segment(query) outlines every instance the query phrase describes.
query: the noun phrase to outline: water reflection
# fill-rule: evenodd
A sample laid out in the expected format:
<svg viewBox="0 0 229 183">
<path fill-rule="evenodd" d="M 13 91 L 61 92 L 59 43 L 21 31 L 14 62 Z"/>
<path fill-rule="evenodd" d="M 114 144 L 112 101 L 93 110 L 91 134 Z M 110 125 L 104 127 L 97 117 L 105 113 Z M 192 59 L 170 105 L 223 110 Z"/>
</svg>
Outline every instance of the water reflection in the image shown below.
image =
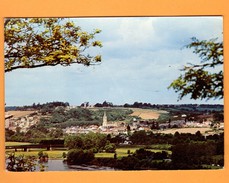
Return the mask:
<svg viewBox="0 0 229 183">
<path fill-rule="evenodd" d="M 45 171 L 110 171 L 115 169 L 108 167 L 101 167 L 94 165 L 66 165 L 68 164 L 62 161 L 64 160 L 49 160 L 48 162 L 44 164 L 45 166 Z M 37 171 L 39 171 L 39 167 L 37 167 Z"/>
</svg>

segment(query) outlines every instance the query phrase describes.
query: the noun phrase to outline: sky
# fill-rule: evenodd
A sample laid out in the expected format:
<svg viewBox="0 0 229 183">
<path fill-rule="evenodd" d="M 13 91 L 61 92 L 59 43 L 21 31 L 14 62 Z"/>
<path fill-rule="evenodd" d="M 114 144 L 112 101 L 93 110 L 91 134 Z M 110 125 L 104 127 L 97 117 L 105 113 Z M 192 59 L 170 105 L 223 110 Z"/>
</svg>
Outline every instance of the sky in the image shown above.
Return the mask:
<svg viewBox="0 0 229 183">
<path fill-rule="evenodd" d="M 178 102 L 178 94 L 168 87 L 172 81 L 176 79 L 181 73 L 180 69 L 188 63 L 200 63 L 199 57 L 193 53 L 191 49 L 185 49 L 184 46 L 190 43 L 193 36 L 201 40 L 207 40 L 218 37 L 219 41 L 223 39 L 223 17 L 141 17 L 77 18 L 72 20 L 84 30 L 91 32 L 95 29 L 100 29 L 103 31 L 95 37 L 102 42 L 103 47 L 91 51 L 92 54 L 102 54 L 102 61 L 99 65 L 87 67 L 77 64 L 67 67 L 56 66 L 31 69 L 19 69 L 5 74 L 5 102 L 7 106 L 17 106 L 30 105 L 34 103 L 43 103 L 55 101 L 69 102 L 72 105 L 79 105 L 84 102 L 88 102 L 91 104 L 100 103 L 107 101 L 119 105 L 127 103 L 131 104 L 137 101 L 155 104 L 223 104 L 223 100 L 191 100 L 188 95 Z"/>
</svg>

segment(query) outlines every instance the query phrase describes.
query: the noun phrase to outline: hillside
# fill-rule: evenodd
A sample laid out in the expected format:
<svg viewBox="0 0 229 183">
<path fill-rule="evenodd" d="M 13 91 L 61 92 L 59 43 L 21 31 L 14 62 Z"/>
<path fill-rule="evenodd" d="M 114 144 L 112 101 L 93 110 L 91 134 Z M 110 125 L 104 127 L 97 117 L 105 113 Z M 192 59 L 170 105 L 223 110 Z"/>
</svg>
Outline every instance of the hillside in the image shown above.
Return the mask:
<svg viewBox="0 0 229 183">
<path fill-rule="evenodd" d="M 165 114 L 169 112 L 162 110 L 147 109 L 135 108 L 129 108 L 134 112 L 130 115 L 133 116 L 137 116 L 143 119 L 158 119 L 161 114 Z"/>
<path fill-rule="evenodd" d="M 5 114 L 9 115 L 13 115 L 13 117 L 17 118 L 26 116 L 27 115 L 33 114 L 35 111 L 9 111 Z"/>
</svg>

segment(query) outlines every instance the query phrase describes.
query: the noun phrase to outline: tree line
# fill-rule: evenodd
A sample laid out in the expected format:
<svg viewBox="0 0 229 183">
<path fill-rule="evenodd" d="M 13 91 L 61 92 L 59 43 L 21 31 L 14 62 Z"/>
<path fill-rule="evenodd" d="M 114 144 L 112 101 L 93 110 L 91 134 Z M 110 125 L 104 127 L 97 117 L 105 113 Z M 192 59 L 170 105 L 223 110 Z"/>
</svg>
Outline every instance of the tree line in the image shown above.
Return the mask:
<svg viewBox="0 0 229 183">
<path fill-rule="evenodd" d="M 19 141 L 19 142 L 23 141 L 38 142 L 42 139 L 48 139 L 63 138 L 64 135 L 63 130 L 64 128 L 74 126 L 81 126 L 96 125 L 100 126 L 102 124 L 102 120 L 104 113 L 104 109 L 96 110 L 92 110 L 84 108 L 74 108 L 67 110 L 64 106 L 60 106 L 56 107 L 53 103 L 49 104 L 45 104 L 43 109 L 49 108 L 48 113 L 45 109 L 45 115 L 40 118 L 40 122 L 30 127 L 26 132 L 22 132 L 18 126 L 15 132 L 6 128 L 5 133 L 6 141 Z M 107 117 L 109 121 L 121 121 L 125 122 L 126 119 L 131 120 L 132 116 L 128 116 L 134 111 L 127 109 L 126 110 L 120 109 L 114 109 L 106 109 L 107 113 Z"/>
<path fill-rule="evenodd" d="M 63 140 L 56 140 L 55 143 L 64 143 L 69 152 L 65 155 L 67 163 L 72 164 L 86 164 L 104 166 L 109 166 L 120 170 L 151 170 L 155 169 L 166 170 L 189 169 L 208 169 L 214 166 L 219 168 L 224 166 L 224 133 L 205 136 L 200 133 L 199 131 L 194 134 L 186 133 L 165 134 L 149 133 L 143 131 L 139 131 L 129 135 L 121 134 L 114 136 L 97 133 L 79 134 L 66 136 Z M 126 157 L 118 158 L 116 152 L 116 148 L 128 138 L 133 143 L 130 145 L 125 145 L 126 150 L 129 147 L 140 146 L 140 148 L 133 153 L 127 150 L 128 156 Z M 104 152 L 111 153 L 115 156 L 112 158 L 96 158 L 94 154 L 100 152 Z M 158 151 L 157 144 L 161 144 L 160 151 L 154 152 L 155 147 Z M 47 141 L 41 141 L 41 143 L 53 143 L 52 139 Z"/>
<path fill-rule="evenodd" d="M 159 169 L 163 170 L 192 169 L 207 169 L 211 168 L 213 164 L 220 167 L 224 167 L 224 133 L 211 135 L 205 137 L 199 131 L 195 134 L 179 134 L 178 132 L 173 135 L 157 134 L 146 133 L 142 131 L 138 131 L 129 138 L 133 143 L 133 145 L 126 146 L 126 148 L 131 147 L 134 145 L 146 145 L 140 148 L 133 153 L 129 152 L 127 157 L 118 158 L 114 148 L 119 146 L 119 141 L 115 141 L 116 137 L 111 137 L 103 135 L 102 142 L 97 144 L 95 142 L 100 142 L 102 141 L 94 140 L 100 136 L 94 134 L 86 135 L 81 137 L 77 136 L 67 138 L 66 144 L 71 150 L 67 156 L 70 163 L 81 164 L 82 160 L 76 161 L 86 153 L 84 157 L 91 157 L 82 162 L 84 163 L 93 164 L 101 166 L 109 166 L 120 170 L 146 170 Z M 109 143 L 110 146 L 112 141 L 114 145 L 113 149 L 109 152 L 114 153 L 114 158 L 96 158 L 92 155 L 95 151 L 91 148 L 96 147 L 102 152 Z M 169 144 L 172 146 L 162 146 L 166 149 L 156 152 L 152 151 L 153 145 L 161 144 Z M 89 141 L 90 145 L 88 146 L 83 143 L 87 142 L 86 138 L 93 135 L 93 142 Z M 171 153 L 167 152 L 171 150 Z M 91 153 L 91 156 L 87 155 Z M 83 141 L 82 138 L 85 138 Z"/>
</svg>

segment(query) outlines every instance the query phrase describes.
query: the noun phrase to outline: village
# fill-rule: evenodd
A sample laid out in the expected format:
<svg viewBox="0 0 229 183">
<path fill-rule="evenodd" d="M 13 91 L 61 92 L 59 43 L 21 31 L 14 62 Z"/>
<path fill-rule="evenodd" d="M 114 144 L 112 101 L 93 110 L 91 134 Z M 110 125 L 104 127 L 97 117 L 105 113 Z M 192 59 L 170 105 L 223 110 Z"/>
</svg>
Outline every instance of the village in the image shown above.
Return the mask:
<svg viewBox="0 0 229 183">
<path fill-rule="evenodd" d="M 7 171 L 17 172 L 40 171 L 58 171 L 105 170 L 140 170 L 189 170 L 224 169 L 224 163 L 224 77 L 223 16 L 155 17 L 78 17 L 59 17 L 48 18 L 36 17 L 32 18 L 25 17 L 4 17 L 4 78 L 5 130 L 3 134 L 5 142 L 5 167 Z"/>
<path fill-rule="evenodd" d="M 222 168 L 224 162 L 222 153 L 224 152 L 223 140 L 224 134 L 224 122 L 221 115 L 223 111 L 215 112 L 188 112 L 180 111 L 175 115 L 169 111 L 163 109 L 147 108 L 127 108 L 118 106 L 112 107 L 76 106 L 57 106 L 48 104 L 43 106 L 37 111 L 36 107 L 21 108 L 17 110 L 6 110 L 5 117 L 5 122 L 6 154 L 12 152 L 18 155 L 24 154 L 28 155 L 31 154 L 35 156 L 39 155 L 39 160 L 41 153 L 46 159 L 50 171 L 52 166 L 50 163 L 54 161 L 60 161 L 60 167 L 65 166 L 63 159 L 67 161 L 68 167 L 72 153 L 77 153 L 84 154 L 85 157 L 79 159 L 80 163 L 88 163 L 87 166 L 106 167 L 113 170 L 118 169 L 124 170 L 135 169 L 178 169 L 176 161 L 180 162 L 180 157 L 186 153 L 188 157 L 203 158 L 203 156 L 196 156 L 192 151 L 197 151 L 204 154 L 204 161 L 201 165 L 202 168 Z M 200 168 L 195 166 L 196 161 L 191 160 L 191 167 Z M 150 166 L 141 163 L 143 158 Z M 220 121 L 216 118 L 215 114 L 220 114 Z M 185 166 L 190 166 L 187 158 Z M 92 159 L 86 158 L 89 152 Z M 213 154 L 210 161 L 209 160 L 209 154 Z M 133 162 L 137 162 L 132 169 Z M 173 167 L 166 167 L 168 165 Z"/>
<path fill-rule="evenodd" d="M 195 121 L 194 119 L 188 120 L 186 113 L 179 116 L 173 116 L 172 120 L 170 119 L 164 122 L 157 122 L 157 118 L 153 117 L 150 119 L 146 119 L 150 117 L 149 116 L 142 118 L 144 119 L 139 119 L 133 118 L 131 122 L 127 123 L 122 121 L 109 121 L 107 117 L 107 113 L 105 108 L 102 120 L 101 125 L 94 125 L 96 124 L 88 125 L 83 125 L 69 126 L 62 129 L 64 134 L 86 134 L 90 132 L 108 134 L 115 135 L 132 133 L 136 131 L 153 131 L 157 133 L 173 133 L 173 134 L 177 131 L 183 133 L 195 133 L 199 131 L 204 134 L 211 131 L 215 129 L 223 131 L 224 129 L 224 125 L 223 121 L 219 123 L 213 123 L 213 119 L 212 115 L 204 114 L 200 116 L 202 120 L 201 121 Z M 33 111 L 29 110 L 27 111 L 9 111 L 5 113 L 5 129 L 11 130 L 15 132 L 18 130 L 25 133 L 31 128 L 29 127 L 39 124 L 40 118 L 44 116 L 38 111 Z M 68 107 L 66 110 L 71 109 L 75 107 Z M 56 127 L 48 129 L 51 130 L 56 129 L 54 128 Z"/>
</svg>

